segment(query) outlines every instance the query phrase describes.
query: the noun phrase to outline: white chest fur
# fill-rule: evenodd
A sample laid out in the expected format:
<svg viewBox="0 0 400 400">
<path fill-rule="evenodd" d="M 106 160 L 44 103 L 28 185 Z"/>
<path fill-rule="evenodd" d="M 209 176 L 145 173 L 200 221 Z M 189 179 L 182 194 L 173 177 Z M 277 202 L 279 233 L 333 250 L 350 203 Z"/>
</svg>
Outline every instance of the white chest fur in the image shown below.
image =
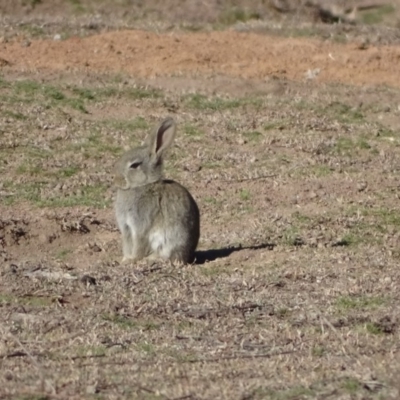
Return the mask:
<svg viewBox="0 0 400 400">
<path fill-rule="evenodd" d="M 155 254 L 162 258 L 167 259 L 171 256 L 172 247 L 171 232 L 164 230 L 160 229 L 156 229 L 150 232 L 149 237 L 150 246 L 154 254 Z"/>
</svg>

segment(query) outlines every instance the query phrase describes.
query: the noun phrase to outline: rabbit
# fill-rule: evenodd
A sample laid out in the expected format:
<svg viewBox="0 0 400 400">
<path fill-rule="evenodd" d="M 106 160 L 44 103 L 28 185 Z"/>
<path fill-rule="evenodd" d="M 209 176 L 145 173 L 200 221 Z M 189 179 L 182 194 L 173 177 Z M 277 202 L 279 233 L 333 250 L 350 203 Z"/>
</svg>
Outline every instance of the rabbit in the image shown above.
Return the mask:
<svg viewBox="0 0 400 400">
<path fill-rule="evenodd" d="M 146 257 L 167 260 L 185 264 L 194 262 L 194 253 L 198 243 L 200 234 L 200 215 L 198 206 L 189 191 L 177 182 L 163 178 L 163 156 L 165 151 L 173 142 L 176 132 L 176 124 L 172 118 L 164 119 L 157 129 L 146 138 L 144 145 L 127 151 L 117 162 L 115 166 L 115 177 L 114 182 L 117 187 L 115 206 L 116 220 L 122 236 L 123 262 L 128 260 L 137 261 Z"/>
</svg>

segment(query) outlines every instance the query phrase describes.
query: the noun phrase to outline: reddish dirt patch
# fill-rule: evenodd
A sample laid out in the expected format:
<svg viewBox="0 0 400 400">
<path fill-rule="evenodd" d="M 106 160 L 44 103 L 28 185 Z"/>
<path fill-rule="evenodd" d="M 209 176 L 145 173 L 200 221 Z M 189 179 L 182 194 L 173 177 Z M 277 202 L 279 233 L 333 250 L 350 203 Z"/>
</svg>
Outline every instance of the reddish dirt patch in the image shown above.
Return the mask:
<svg viewBox="0 0 400 400">
<path fill-rule="evenodd" d="M 32 41 L 28 47 L 22 46 L 20 42 L 5 43 L 1 44 L 1 58 L 12 65 L 14 69 L 26 69 L 79 70 L 86 69 L 111 72 L 124 72 L 144 78 L 181 74 L 204 75 L 224 74 L 233 77 L 264 79 L 271 77 L 283 77 L 294 80 L 305 80 L 308 70 L 319 70 L 318 81 L 363 85 L 378 85 L 383 84 L 400 87 L 399 72 L 400 48 L 395 46 L 372 46 L 365 49 L 358 44 L 342 44 L 310 39 L 272 37 L 254 33 L 222 32 L 179 34 L 158 34 L 141 31 L 121 31 L 101 34 L 84 38 L 74 37 L 64 41 L 56 41 L 42 40 Z"/>
</svg>

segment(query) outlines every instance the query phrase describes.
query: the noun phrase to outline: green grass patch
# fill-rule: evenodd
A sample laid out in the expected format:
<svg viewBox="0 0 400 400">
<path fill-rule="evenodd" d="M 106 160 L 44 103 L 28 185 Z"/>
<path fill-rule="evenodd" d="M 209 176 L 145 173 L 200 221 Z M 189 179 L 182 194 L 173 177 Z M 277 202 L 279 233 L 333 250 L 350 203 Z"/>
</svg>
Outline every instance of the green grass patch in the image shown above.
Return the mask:
<svg viewBox="0 0 400 400">
<path fill-rule="evenodd" d="M 352 395 L 355 395 L 358 391 L 362 389 L 362 387 L 359 381 L 353 378 L 346 378 L 341 384 L 342 389 L 346 392 Z"/>
<path fill-rule="evenodd" d="M 105 200 L 105 195 L 107 188 L 103 185 L 98 185 L 84 186 L 79 188 L 80 190 L 79 194 L 72 194 L 67 196 L 61 192 L 58 196 L 42 196 L 42 190 L 46 188 L 48 184 L 48 181 L 38 181 L 32 182 L 20 183 L 16 184 L 10 181 L 5 181 L 3 187 L 13 193 L 10 196 L 2 198 L 3 205 L 12 205 L 22 201 L 27 201 L 38 207 L 61 207 L 84 206 L 89 206 L 97 208 L 104 208 L 110 205 L 110 200 Z"/>
<path fill-rule="evenodd" d="M 53 298 L 49 297 L 41 296 L 28 295 L 22 296 L 16 296 L 9 294 L 0 294 L 0 304 L 13 304 L 30 306 L 35 307 L 46 307 L 52 305 L 54 302 Z"/>
<path fill-rule="evenodd" d="M 368 333 L 375 335 L 379 335 L 384 333 L 382 329 L 382 327 L 375 323 L 371 322 L 370 322 L 366 324 L 365 323 L 365 328 Z"/>
<path fill-rule="evenodd" d="M 62 261 L 66 259 L 68 255 L 72 253 L 72 250 L 70 249 L 62 249 L 64 250 L 60 250 L 56 255 L 56 258 Z"/>
<path fill-rule="evenodd" d="M 106 347 L 102 345 L 98 345 L 96 346 L 81 346 L 76 349 L 76 356 L 79 357 L 102 357 L 106 355 Z"/>
<path fill-rule="evenodd" d="M 106 153 L 114 155 L 118 155 L 122 150 L 122 146 L 117 146 L 113 144 L 108 143 L 108 139 L 100 132 L 98 128 L 93 128 L 90 135 L 83 139 L 82 143 L 70 145 L 67 149 L 68 150 L 82 151 L 86 159 L 87 158 L 102 159 Z"/>
<path fill-rule="evenodd" d="M 363 237 L 357 235 L 353 233 L 348 233 L 341 237 L 335 244 L 335 246 L 354 246 L 359 244 L 363 241 Z"/>
<path fill-rule="evenodd" d="M 250 141 L 254 141 L 258 142 L 261 138 L 262 140 L 262 133 L 258 131 L 250 131 L 248 132 L 243 132 L 243 136 L 248 140 Z"/>
<path fill-rule="evenodd" d="M 2 112 L 1 112 L 4 117 L 6 117 L 18 120 L 25 121 L 29 118 L 28 117 L 20 112 L 18 112 L 7 110 L 2 110 Z"/>
<path fill-rule="evenodd" d="M 364 208 L 362 211 L 362 215 L 367 216 L 373 217 L 378 224 L 383 228 L 390 226 L 400 227 L 400 210 L 384 208 L 374 209 Z"/>
<path fill-rule="evenodd" d="M 59 175 L 60 175 L 65 178 L 68 178 L 73 176 L 79 172 L 80 170 L 81 169 L 77 166 L 69 166 L 64 168 L 63 167 L 60 171 L 59 169 Z"/>
<path fill-rule="evenodd" d="M 83 187 L 80 194 L 73 195 L 66 197 L 55 197 L 43 199 L 41 198 L 34 202 L 36 206 L 43 207 L 63 207 L 84 206 L 88 206 L 98 208 L 104 208 L 110 205 L 110 201 L 105 199 L 106 187 L 103 185 L 92 185 Z"/>
<path fill-rule="evenodd" d="M 67 90 L 47 84 L 42 84 L 35 81 L 27 80 L 20 80 L 22 81 L 6 82 L 3 86 L 8 90 L 0 96 L 2 101 L 6 104 L 13 105 L 17 103 L 31 104 L 35 103 L 40 104 L 47 109 L 62 106 L 67 106 L 87 114 L 84 99 L 68 95 Z"/>
<path fill-rule="evenodd" d="M 300 211 L 294 211 L 296 212 L 292 213 L 292 218 L 293 218 L 298 222 L 303 224 L 307 224 L 311 222 L 312 221 L 311 217 L 308 216 L 299 212 Z"/>
<path fill-rule="evenodd" d="M 299 228 L 294 226 L 291 226 L 286 229 L 283 233 L 283 243 L 289 246 L 299 246 L 305 243 L 303 241 L 299 232 Z"/>
<path fill-rule="evenodd" d="M 206 96 L 199 94 L 194 94 L 186 97 L 186 101 L 185 102 L 188 108 L 200 110 L 204 110 L 221 111 L 228 109 L 236 108 L 240 106 L 241 104 L 240 100 L 236 99 L 228 99 L 216 97 L 212 98 L 207 98 Z"/>
<path fill-rule="evenodd" d="M 114 119 L 104 120 L 105 125 L 109 127 L 114 130 L 121 131 L 129 133 L 129 132 L 133 132 L 139 130 L 147 130 L 149 129 L 149 125 L 146 120 L 142 117 L 137 117 L 132 119 L 126 120 Z"/>
<path fill-rule="evenodd" d="M 249 190 L 245 189 L 241 189 L 239 193 L 240 197 L 240 198 L 242 201 L 246 201 L 250 200 L 251 196 L 251 194 Z"/>
<path fill-rule="evenodd" d="M 336 141 L 333 148 L 333 152 L 340 155 L 351 155 L 360 150 L 368 150 L 372 147 L 366 139 L 361 137 L 355 140 L 349 137 L 339 137 Z"/>
<path fill-rule="evenodd" d="M 261 107 L 263 103 L 261 98 L 255 97 L 236 98 L 236 99 L 227 98 L 214 96 L 215 97 L 208 97 L 204 95 L 200 94 L 190 94 L 182 98 L 183 102 L 187 108 L 202 111 L 223 111 L 227 110 L 234 109 L 245 106 Z"/>
<path fill-rule="evenodd" d="M 112 314 L 103 314 L 102 317 L 103 320 L 108 321 L 119 326 L 124 329 L 128 330 L 139 329 L 143 331 L 149 331 L 156 330 L 160 328 L 160 324 L 154 322 L 150 320 L 142 320 L 132 319 L 122 315 Z"/>
<path fill-rule="evenodd" d="M 340 121 L 344 123 L 357 123 L 364 122 L 365 119 L 363 114 L 359 110 L 344 103 L 338 102 L 333 102 L 323 109 L 324 114 L 329 113 L 333 113 L 338 119 Z"/>
<path fill-rule="evenodd" d="M 206 197 L 202 200 L 205 200 L 203 201 L 209 204 L 217 204 L 217 199 L 214 197 L 213 197 L 209 196 L 211 197 Z"/>
<path fill-rule="evenodd" d="M 389 15 L 395 12 L 395 8 L 393 5 L 389 4 L 388 5 L 384 5 L 375 9 L 371 11 L 366 11 L 362 13 L 361 14 L 361 18 L 363 23 L 371 25 L 374 24 L 378 24 L 382 22 L 383 22 L 384 18 Z"/>
<path fill-rule="evenodd" d="M 164 95 L 162 91 L 154 88 L 144 87 L 132 87 L 134 88 L 129 88 L 122 90 L 121 94 L 125 97 L 136 100 L 149 99 L 155 99 L 162 98 Z"/>
<path fill-rule="evenodd" d="M 378 308 L 386 303 L 386 299 L 379 297 L 368 297 L 364 296 L 356 297 L 345 296 L 341 296 L 336 300 L 335 304 L 336 308 L 340 311 L 358 310 L 369 309 L 374 309 Z"/>
<path fill-rule="evenodd" d="M 314 346 L 311 352 L 314 357 L 321 357 L 326 353 L 326 349 L 322 346 Z"/>
<path fill-rule="evenodd" d="M 223 166 L 222 162 L 214 161 L 204 161 L 202 164 L 202 168 L 211 169 L 215 169 L 222 168 Z"/>
<path fill-rule="evenodd" d="M 20 201 L 26 201 L 36 203 L 40 201 L 40 193 L 41 189 L 47 182 L 38 181 L 34 182 L 28 182 L 19 184 L 12 181 L 6 180 L 3 184 L 4 188 L 8 190 L 13 193 L 13 194 L 2 200 L 5 205 L 11 205 L 16 203 Z"/>
<path fill-rule="evenodd" d="M 324 177 L 329 175 L 333 172 L 332 168 L 326 165 L 315 165 L 311 167 L 310 168 L 310 172 L 316 176 L 317 177 Z"/>
<path fill-rule="evenodd" d="M 16 400 L 50 400 L 51 398 L 50 396 L 37 394 L 30 394 L 28 395 L 23 395 L 20 397 L 15 397 Z"/>
<path fill-rule="evenodd" d="M 244 9 L 242 8 L 234 7 L 228 9 L 224 11 L 219 15 L 218 22 L 223 25 L 231 25 L 235 24 L 239 22 L 246 22 L 250 20 L 256 20 L 261 19 L 261 15 L 257 12 Z"/>
<path fill-rule="evenodd" d="M 203 136 L 203 132 L 197 127 L 191 124 L 185 124 L 183 127 L 183 131 L 185 135 L 193 137 L 199 137 Z"/>
<path fill-rule="evenodd" d="M 388 138 L 398 138 L 399 134 L 399 132 L 386 127 L 380 124 L 378 127 L 377 135 L 376 135 L 377 137 Z"/>
<path fill-rule="evenodd" d="M 377 243 L 382 242 L 383 237 L 375 234 L 378 233 L 385 234 L 399 228 L 400 226 L 400 210 L 385 208 L 386 207 L 379 208 L 357 207 L 353 206 L 348 209 L 347 214 L 348 216 L 353 218 L 361 215 L 363 218 L 349 229 L 352 231 L 348 234 L 354 235 L 360 238 L 364 241 L 369 241 Z M 381 200 L 384 198 L 378 193 L 376 193 L 377 200 Z"/>
<path fill-rule="evenodd" d="M 86 7 L 82 4 L 81 0 L 68 0 L 73 10 L 76 14 L 82 14 L 86 12 L 87 11 Z"/>
<path fill-rule="evenodd" d="M 18 166 L 16 170 L 16 173 L 20 175 L 24 175 L 33 176 L 43 175 L 46 171 L 44 171 L 42 167 L 39 165 L 35 165 L 29 164 L 25 161 L 24 163 Z"/>
<path fill-rule="evenodd" d="M 269 388 L 261 387 L 255 388 L 250 395 L 245 398 L 259 400 L 263 399 L 276 400 L 289 400 L 313 398 L 315 394 L 314 390 L 301 386 L 291 388 L 287 389 L 275 390 Z"/>
<path fill-rule="evenodd" d="M 1 114 L 17 119 L 25 120 L 24 114 L 15 112 L 15 104 L 40 105 L 46 109 L 61 108 L 65 107 L 73 109 L 85 114 L 89 113 L 87 108 L 90 103 L 100 102 L 110 98 L 133 100 L 156 99 L 162 98 L 165 94 L 160 90 L 151 87 L 129 86 L 124 86 L 112 84 L 105 87 L 81 87 L 70 85 L 57 85 L 39 82 L 27 79 L 15 81 L 7 81 L 1 78 L 0 87 L 3 89 L 0 95 L 0 100 L 5 106 L 10 105 L 10 110 L 4 109 Z M 146 125 L 138 118 L 134 118 L 133 123 L 142 126 Z"/>
<path fill-rule="evenodd" d="M 83 88 L 73 87 L 72 90 L 72 92 L 80 98 L 86 100 L 96 100 L 95 91 L 92 90 L 87 88 Z M 117 92 L 112 92 L 114 96 L 114 94 Z"/>
<path fill-rule="evenodd" d="M 276 129 L 279 129 L 284 127 L 284 123 L 282 122 L 271 122 L 264 125 L 263 126 L 264 131 L 268 131 Z"/>
<path fill-rule="evenodd" d="M 126 330 L 128 330 L 137 329 L 138 325 L 135 321 L 126 317 L 121 315 L 109 314 L 104 314 L 102 317 L 103 320 L 108 321 L 119 326 L 120 327 Z"/>
<path fill-rule="evenodd" d="M 146 341 L 142 342 L 138 342 L 136 346 L 138 351 L 142 352 L 148 355 L 154 355 L 157 353 L 154 345 Z"/>
</svg>

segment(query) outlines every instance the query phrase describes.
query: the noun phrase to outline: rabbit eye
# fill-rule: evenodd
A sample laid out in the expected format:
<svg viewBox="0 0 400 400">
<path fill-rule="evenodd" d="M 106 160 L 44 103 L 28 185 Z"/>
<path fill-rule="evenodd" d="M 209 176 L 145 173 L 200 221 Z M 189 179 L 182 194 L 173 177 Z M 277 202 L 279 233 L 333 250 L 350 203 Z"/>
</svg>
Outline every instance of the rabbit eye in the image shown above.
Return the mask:
<svg viewBox="0 0 400 400">
<path fill-rule="evenodd" d="M 129 168 L 134 169 L 138 168 L 142 163 L 143 162 L 135 162 L 131 164 L 130 164 Z"/>
</svg>

